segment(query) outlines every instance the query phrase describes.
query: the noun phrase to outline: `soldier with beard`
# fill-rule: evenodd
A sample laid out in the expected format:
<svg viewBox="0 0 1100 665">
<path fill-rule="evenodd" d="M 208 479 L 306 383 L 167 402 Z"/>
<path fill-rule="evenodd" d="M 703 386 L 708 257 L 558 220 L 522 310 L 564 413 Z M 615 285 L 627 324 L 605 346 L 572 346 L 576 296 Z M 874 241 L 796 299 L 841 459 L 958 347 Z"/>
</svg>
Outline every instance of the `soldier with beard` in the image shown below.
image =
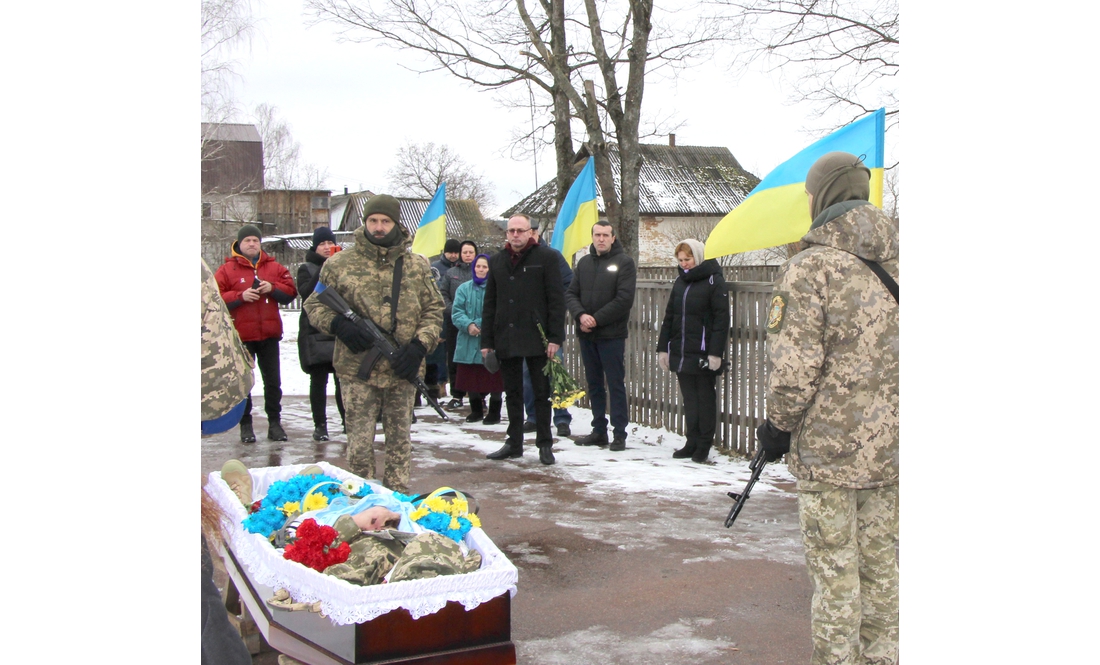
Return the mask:
<svg viewBox="0 0 1100 665">
<path fill-rule="evenodd" d="M 363 330 L 310 295 L 302 305 L 312 326 L 331 333 L 337 337 L 333 364 L 343 390 L 348 432 L 348 459 L 352 472 L 364 478 L 376 479 L 374 449 L 375 425 L 380 418 L 387 441 L 383 485 L 401 493 L 408 493 L 411 448 L 410 429 L 415 388 L 409 381 L 420 372 L 426 354 L 438 344 L 444 305 L 429 265 L 411 253 L 411 237 L 400 222 L 400 204 L 393 196 L 381 194 L 370 198 L 364 208 L 364 225 L 354 232 L 355 246 L 328 259 L 321 269 L 320 282 L 340 294 L 357 313 L 368 317 L 394 337 L 399 347 L 394 361 L 380 360 L 366 382 L 356 375 L 366 352 L 374 346 Z"/>
</svg>

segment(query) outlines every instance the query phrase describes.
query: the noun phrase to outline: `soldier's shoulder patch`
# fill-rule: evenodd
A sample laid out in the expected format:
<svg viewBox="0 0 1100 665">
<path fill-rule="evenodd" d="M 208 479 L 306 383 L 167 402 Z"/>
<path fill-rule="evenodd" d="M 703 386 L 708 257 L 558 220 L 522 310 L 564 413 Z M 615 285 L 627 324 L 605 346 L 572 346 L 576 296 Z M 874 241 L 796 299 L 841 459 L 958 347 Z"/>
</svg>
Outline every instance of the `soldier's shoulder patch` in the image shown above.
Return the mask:
<svg viewBox="0 0 1100 665">
<path fill-rule="evenodd" d="M 783 325 L 785 317 L 785 312 L 788 300 L 788 294 L 781 292 L 777 292 L 773 297 L 769 306 L 766 328 L 766 333 L 773 334 L 779 332 Z"/>
</svg>

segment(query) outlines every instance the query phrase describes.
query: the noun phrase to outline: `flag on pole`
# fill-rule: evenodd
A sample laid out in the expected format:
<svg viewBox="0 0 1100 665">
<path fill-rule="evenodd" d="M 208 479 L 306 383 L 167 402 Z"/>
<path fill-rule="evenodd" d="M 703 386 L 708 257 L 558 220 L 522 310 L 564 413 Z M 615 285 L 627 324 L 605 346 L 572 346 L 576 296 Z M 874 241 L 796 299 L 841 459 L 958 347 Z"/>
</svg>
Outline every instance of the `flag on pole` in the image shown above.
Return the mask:
<svg viewBox="0 0 1100 665">
<path fill-rule="evenodd" d="M 445 182 L 439 185 L 417 227 L 413 240 L 411 251 L 430 258 L 439 254 L 443 251 L 446 241 L 446 223 Z"/>
<path fill-rule="evenodd" d="M 591 243 L 592 228 L 598 219 L 598 213 L 596 199 L 596 183 L 594 171 L 594 157 L 589 157 L 584 167 L 571 186 L 563 202 L 556 219 L 551 245 L 569 259 L 578 251 Z"/>
<path fill-rule="evenodd" d="M 776 246 L 797 241 L 808 231 L 811 223 L 805 180 L 809 170 L 818 158 L 830 152 L 841 151 L 864 157 L 864 164 L 871 170 L 870 203 L 882 208 L 883 184 L 885 109 L 880 109 L 817 141 L 771 171 L 752 191 L 747 198 L 716 225 L 705 243 L 705 259 Z"/>
</svg>

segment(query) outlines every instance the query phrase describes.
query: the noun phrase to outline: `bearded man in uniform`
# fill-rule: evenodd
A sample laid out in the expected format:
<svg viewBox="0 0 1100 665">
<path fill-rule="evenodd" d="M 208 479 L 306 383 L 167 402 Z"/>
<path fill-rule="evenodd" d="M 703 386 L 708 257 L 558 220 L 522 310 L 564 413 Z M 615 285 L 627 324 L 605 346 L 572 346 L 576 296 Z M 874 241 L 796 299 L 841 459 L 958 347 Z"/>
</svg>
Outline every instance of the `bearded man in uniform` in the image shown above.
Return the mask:
<svg viewBox="0 0 1100 665">
<path fill-rule="evenodd" d="M 363 209 L 364 225 L 354 232 L 355 246 L 328 259 L 322 267 L 319 283 L 336 290 L 359 315 L 368 316 L 383 330 L 390 332 L 399 347 L 394 360 L 379 359 L 366 382 L 356 375 L 373 342 L 363 330 L 310 295 L 302 305 L 312 326 L 329 332 L 337 337 L 333 364 L 343 390 L 348 432 L 348 461 L 353 473 L 367 479 L 376 479 L 374 445 L 376 423 L 381 419 L 387 447 L 382 484 L 394 491 L 409 493 L 411 446 L 410 432 L 415 386 L 409 381 L 420 373 L 425 356 L 436 346 L 442 324 L 444 304 L 428 263 L 411 253 L 411 236 L 400 223 L 400 204 L 393 196 L 381 194 L 370 198 Z"/>
</svg>

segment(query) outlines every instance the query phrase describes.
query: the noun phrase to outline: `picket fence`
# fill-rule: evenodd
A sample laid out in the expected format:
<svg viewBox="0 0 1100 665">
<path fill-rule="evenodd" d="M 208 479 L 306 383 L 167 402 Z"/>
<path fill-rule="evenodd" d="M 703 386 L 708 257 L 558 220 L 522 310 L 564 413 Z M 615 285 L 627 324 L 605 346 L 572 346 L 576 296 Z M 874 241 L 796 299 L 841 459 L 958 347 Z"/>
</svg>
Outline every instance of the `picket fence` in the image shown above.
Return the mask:
<svg viewBox="0 0 1100 665">
<path fill-rule="evenodd" d="M 767 372 L 765 327 L 772 288 L 771 282 L 729 282 L 731 322 L 727 353 L 727 369 L 719 378 L 717 387 L 718 423 L 714 446 L 719 452 L 749 456 L 756 451 L 755 428 L 764 421 Z M 657 364 L 656 347 L 672 283 L 665 280 L 639 279 L 628 328 L 629 332 L 626 348 L 626 382 L 631 426 L 638 425 L 667 429 L 682 435 L 684 431 L 683 401 L 674 373 L 663 370 Z M 573 322 L 567 316 L 564 364 L 581 385 L 585 387 L 585 374 Z M 587 433 L 588 422 L 573 422 L 574 433 Z M 300 299 L 295 299 L 285 309 L 300 309 Z M 590 406 L 587 397 L 577 404 L 586 408 Z"/>
</svg>

